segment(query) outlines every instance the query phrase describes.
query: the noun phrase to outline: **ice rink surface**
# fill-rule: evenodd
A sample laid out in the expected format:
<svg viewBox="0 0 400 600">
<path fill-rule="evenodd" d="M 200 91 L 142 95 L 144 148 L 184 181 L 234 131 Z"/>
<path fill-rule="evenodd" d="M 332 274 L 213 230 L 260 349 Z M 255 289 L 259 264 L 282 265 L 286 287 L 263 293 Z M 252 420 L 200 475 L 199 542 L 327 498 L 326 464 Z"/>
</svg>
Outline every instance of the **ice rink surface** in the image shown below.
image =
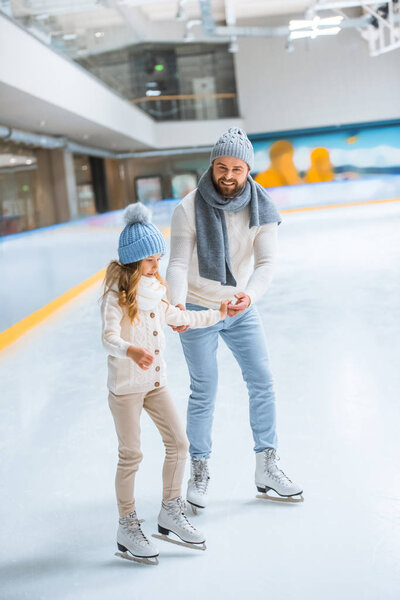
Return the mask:
<svg viewBox="0 0 400 600">
<path fill-rule="evenodd" d="M 257 500 L 247 396 L 238 367 L 221 341 L 219 353 L 220 379 L 215 418 L 209 509 L 194 519 L 207 534 L 207 552 L 198 552 L 159 542 L 160 564 L 156 567 L 134 564 L 114 557 L 117 516 L 113 485 L 117 454 L 116 436 L 107 403 L 106 357 L 100 343 L 99 289 L 90 289 L 0 354 L 1 401 L 0 410 L 1 467 L 1 543 L 0 598 L 7 600 L 104 600 L 113 598 L 178 600 L 266 598 L 277 600 L 393 600 L 399 598 L 400 574 L 399 390 L 400 386 L 400 202 L 387 204 L 288 214 L 280 228 L 280 253 L 278 269 L 272 287 L 258 305 L 265 328 L 277 391 L 279 450 L 283 469 L 304 487 L 304 504 L 281 504 Z M 143 462 L 137 478 L 137 510 L 147 534 L 155 532 L 161 494 L 162 442 L 149 417 L 142 415 Z M 177 334 L 167 330 L 167 352 L 170 388 L 184 419 L 188 393 L 188 376 Z"/>
</svg>

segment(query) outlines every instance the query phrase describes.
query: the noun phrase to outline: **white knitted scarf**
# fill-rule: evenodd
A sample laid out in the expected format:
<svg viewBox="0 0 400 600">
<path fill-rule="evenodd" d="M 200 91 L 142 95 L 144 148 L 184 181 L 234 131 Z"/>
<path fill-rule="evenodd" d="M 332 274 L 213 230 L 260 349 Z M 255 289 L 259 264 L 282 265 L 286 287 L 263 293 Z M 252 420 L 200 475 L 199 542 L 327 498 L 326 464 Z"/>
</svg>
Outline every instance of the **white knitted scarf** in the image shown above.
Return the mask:
<svg viewBox="0 0 400 600">
<path fill-rule="evenodd" d="M 148 277 L 142 276 L 139 282 L 137 290 L 137 298 L 139 310 L 147 311 L 154 310 L 165 295 L 166 293 L 166 287 L 159 282 L 155 277 Z"/>
</svg>

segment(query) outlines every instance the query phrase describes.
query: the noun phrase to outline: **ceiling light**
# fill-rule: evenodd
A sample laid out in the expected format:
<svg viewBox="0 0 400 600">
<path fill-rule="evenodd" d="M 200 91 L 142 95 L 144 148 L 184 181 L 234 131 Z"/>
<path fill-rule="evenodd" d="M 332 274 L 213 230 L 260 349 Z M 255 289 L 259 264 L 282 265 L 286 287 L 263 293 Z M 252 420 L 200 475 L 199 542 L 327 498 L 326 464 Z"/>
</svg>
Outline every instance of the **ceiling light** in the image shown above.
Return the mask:
<svg viewBox="0 0 400 600">
<path fill-rule="evenodd" d="M 312 19 L 294 20 L 289 21 L 289 29 L 292 31 L 311 28 L 312 29 L 316 29 L 320 27 L 329 27 L 337 25 L 340 25 L 343 20 L 343 16 L 338 15 L 333 17 L 321 18 L 317 16 Z"/>
<path fill-rule="evenodd" d="M 94 35 L 96 38 L 100 38 L 104 37 L 105 33 L 102 31 L 98 31 L 94 33 Z"/>
<path fill-rule="evenodd" d="M 10 158 L 9 162 L 12 164 L 15 164 L 17 162 L 16 158 L 12 157 L 14 158 Z"/>
<path fill-rule="evenodd" d="M 27 159 L 26 162 L 27 166 L 28 165 L 32 164 L 33 161 L 31 159 Z"/>
<path fill-rule="evenodd" d="M 146 92 L 146 96 L 159 96 L 161 95 L 161 91 L 159 90 L 147 90 Z"/>
<path fill-rule="evenodd" d="M 341 27 L 336 27 L 332 28 L 328 28 L 311 30 L 293 31 L 290 34 L 290 39 L 292 40 L 305 38 L 309 38 L 314 39 L 322 35 L 336 35 L 341 31 Z"/>
</svg>

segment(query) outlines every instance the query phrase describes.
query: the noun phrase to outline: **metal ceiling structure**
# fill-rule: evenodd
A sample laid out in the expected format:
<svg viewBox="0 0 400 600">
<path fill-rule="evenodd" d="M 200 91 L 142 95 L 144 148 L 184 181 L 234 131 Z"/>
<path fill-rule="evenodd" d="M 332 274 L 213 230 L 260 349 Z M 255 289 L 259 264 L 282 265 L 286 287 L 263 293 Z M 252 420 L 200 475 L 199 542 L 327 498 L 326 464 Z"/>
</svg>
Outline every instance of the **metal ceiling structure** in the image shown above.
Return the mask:
<svg viewBox="0 0 400 600">
<path fill-rule="evenodd" d="M 120 48 L 135 43 L 151 43 L 230 42 L 230 50 L 235 53 L 238 49 L 238 38 L 267 37 L 282 37 L 294 41 L 301 38 L 313 38 L 324 35 L 337 35 L 342 29 L 355 28 L 367 43 L 370 55 L 374 56 L 400 48 L 399 0 L 375 2 L 363 0 L 257 0 L 15 0 L 0 0 L 0 9 L 56 50 L 76 59 Z M 342 18 L 333 27 L 328 20 L 338 16 Z"/>
<path fill-rule="evenodd" d="M 61 55 L 80 63 L 83 58 L 93 59 L 114 51 L 142 44 L 193 45 L 229 44 L 229 50 L 234 53 L 239 50 L 241 39 L 255 39 L 282 38 L 282 47 L 292 51 L 306 37 L 311 45 L 314 38 L 326 35 L 340 35 L 340 31 L 351 29 L 365 41 L 365 49 L 372 57 L 400 49 L 400 0 L 374 2 L 365 0 L 127 0 L 0 0 L 0 11 Z M 46 125 L 32 126 L 35 118 L 18 112 L 22 95 L 15 96 L 16 90 L 2 89 L 3 103 L 7 103 L 9 118 L 3 122 L 29 129 L 42 131 L 47 135 L 35 134 L 27 139 L 24 132 L 14 129 L 0 128 L 0 138 L 34 144 L 44 147 L 64 147 L 70 143 L 68 139 L 84 140 L 84 145 L 74 145 L 74 152 L 86 151 L 99 156 L 112 156 L 120 148 L 136 152 L 147 149 L 145 145 L 109 131 L 105 131 L 77 116 L 68 119 L 68 127 L 58 136 L 58 123 L 62 112 L 59 108 L 46 106 Z M 38 99 L 30 99 L 30 115 L 42 114 L 44 109 Z M 99 147 L 115 148 L 115 152 L 85 147 L 89 138 Z M 104 79 L 108 89 L 116 90 L 115 86 Z M 96 79 L 101 80 L 97 73 L 93 70 Z M 116 70 L 111 69 L 113 78 Z M 79 135 L 81 129 L 86 135 Z"/>
</svg>

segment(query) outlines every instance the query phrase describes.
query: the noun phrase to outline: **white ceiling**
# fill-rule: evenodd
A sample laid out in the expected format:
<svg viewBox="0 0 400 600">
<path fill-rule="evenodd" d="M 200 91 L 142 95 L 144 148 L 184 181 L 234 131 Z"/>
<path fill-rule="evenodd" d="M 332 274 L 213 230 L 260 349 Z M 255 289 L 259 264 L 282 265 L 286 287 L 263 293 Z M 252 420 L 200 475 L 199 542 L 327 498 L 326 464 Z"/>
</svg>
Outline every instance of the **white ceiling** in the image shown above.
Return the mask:
<svg viewBox="0 0 400 600">
<path fill-rule="evenodd" d="M 13 18 L 37 37 L 61 53 L 73 58 L 95 54 L 130 44 L 146 41 L 151 42 L 171 40 L 182 42 L 189 23 L 197 20 L 193 29 L 195 39 L 206 40 L 207 35 L 200 23 L 201 12 L 199 0 L 9 0 Z M 35 96 L 29 96 L 20 90 L 0 82 L 0 124 L 41 133 L 59 135 L 61 122 L 63 135 L 83 145 L 121 151 L 134 151 L 144 149 L 144 145 L 126 135 L 113 131 L 42 100 Z M 234 23 L 238 26 L 245 25 L 288 25 L 290 17 L 301 15 L 314 4 L 316 0 L 211 0 L 212 16 L 218 26 Z M 183 10 L 182 19 L 177 18 L 178 10 Z"/>
</svg>

